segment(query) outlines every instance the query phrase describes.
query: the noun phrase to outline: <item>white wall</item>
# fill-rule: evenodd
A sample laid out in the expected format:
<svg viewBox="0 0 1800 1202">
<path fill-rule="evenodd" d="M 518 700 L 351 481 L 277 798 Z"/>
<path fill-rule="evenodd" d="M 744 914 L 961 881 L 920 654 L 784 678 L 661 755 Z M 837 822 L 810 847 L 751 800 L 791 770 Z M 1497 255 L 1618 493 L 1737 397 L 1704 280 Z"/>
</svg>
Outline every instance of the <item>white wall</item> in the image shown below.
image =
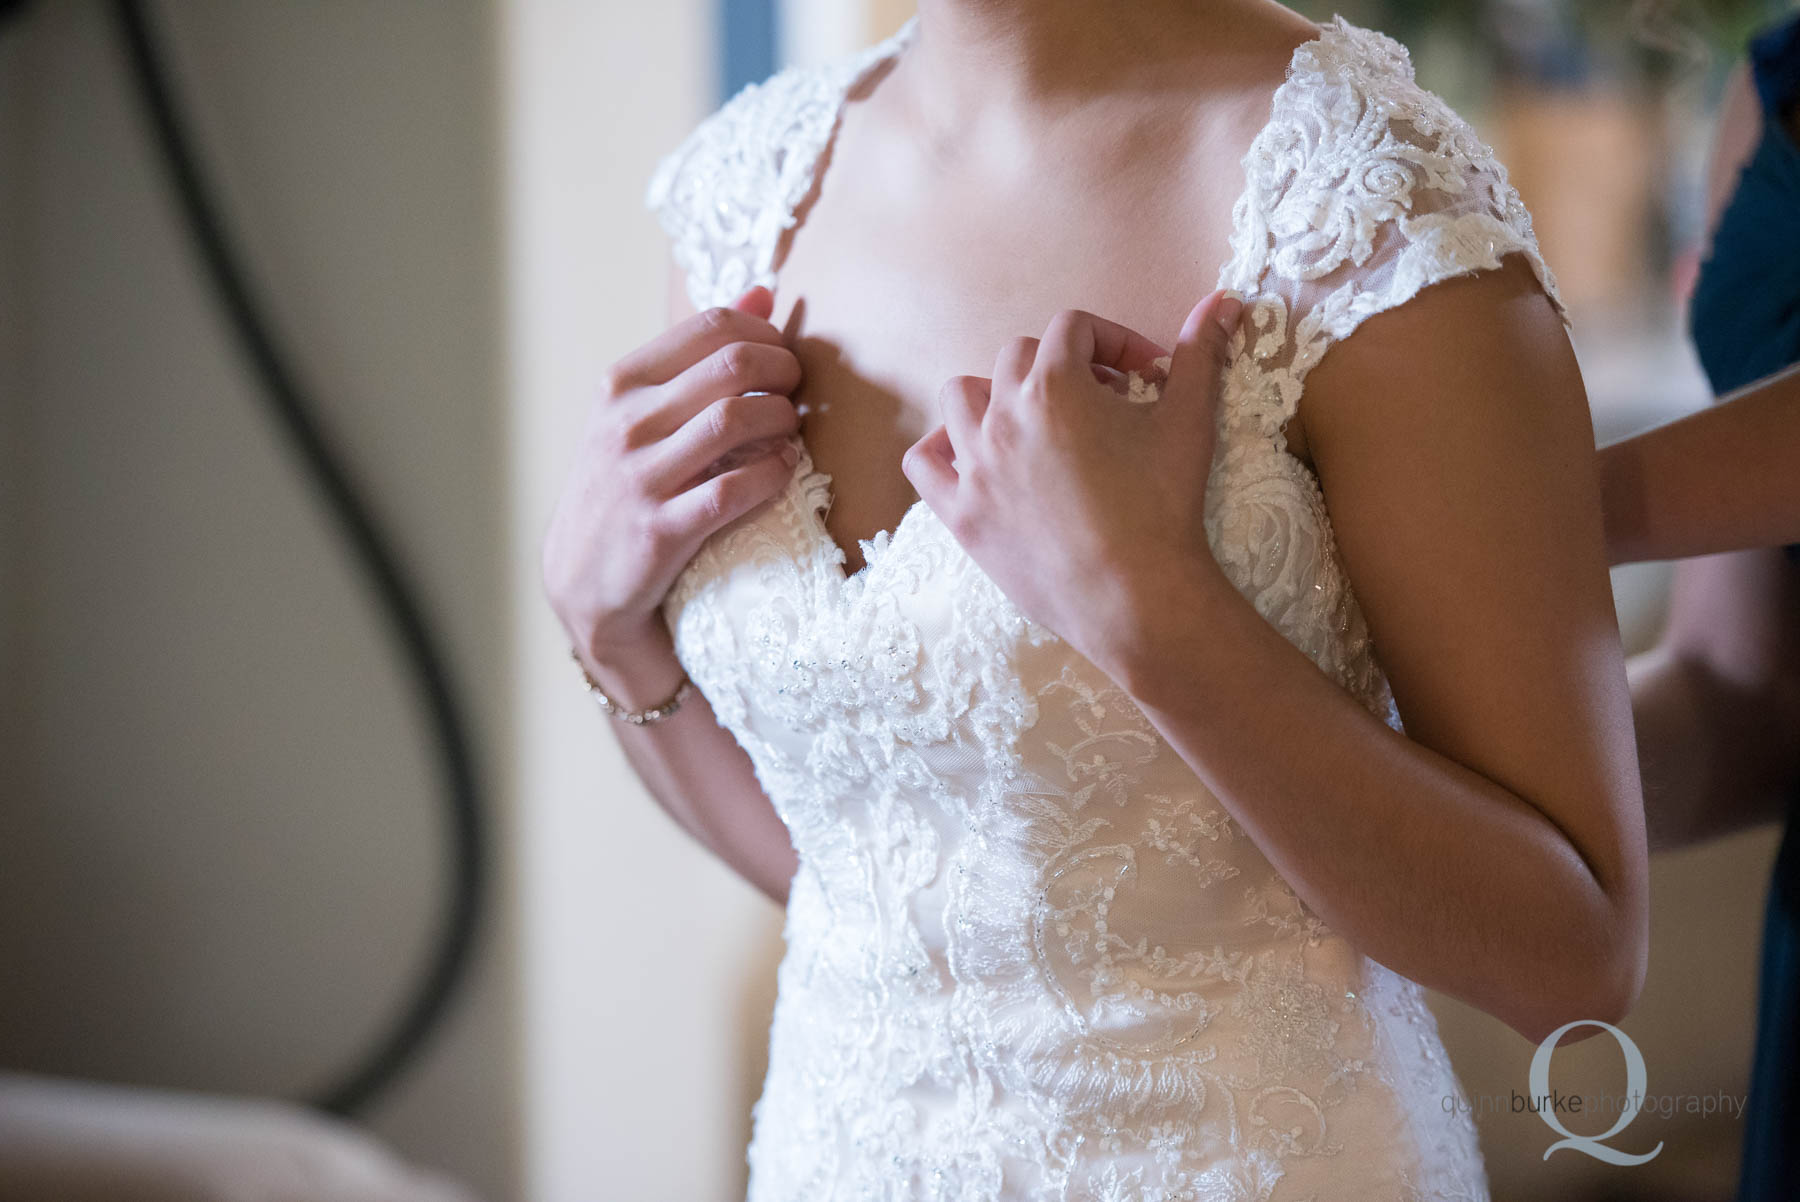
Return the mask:
<svg viewBox="0 0 1800 1202">
<path fill-rule="evenodd" d="M 9 293 L 0 378 L 14 455 L 4 468 L 7 554 L 5 695 L 13 703 L 0 800 L 0 1065 L 159 1085 L 297 1094 L 319 1087 L 388 1020 L 422 957 L 444 884 L 438 772 L 411 691 L 365 590 L 271 422 L 200 281 L 125 82 L 122 56 L 98 2 L 43 4 L 7 32 L 0 98 L 0 287 Z M 504 787 L 508 691 L 498 223 L 490 9 L 482 3 L 188 0 L 153 6 L 206 157 L 277 324 L 423 588 L 473 712 L 491 785 Z M 429 1058 L 373 1115 L 377 1127 L 419 1158 L 464 1174 L 496 1198 L 512 1189 L 517 1120 L 507 912 L 488 929 L 480 977 Z"/>
</svg>

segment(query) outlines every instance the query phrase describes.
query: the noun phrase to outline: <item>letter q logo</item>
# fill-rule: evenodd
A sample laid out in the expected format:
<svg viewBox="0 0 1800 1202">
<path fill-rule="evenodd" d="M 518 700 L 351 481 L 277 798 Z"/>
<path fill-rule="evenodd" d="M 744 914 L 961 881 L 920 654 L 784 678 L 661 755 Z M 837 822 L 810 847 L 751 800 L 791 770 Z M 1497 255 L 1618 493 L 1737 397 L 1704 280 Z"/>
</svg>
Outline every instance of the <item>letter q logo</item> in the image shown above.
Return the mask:
<svg viewBox="0 0 1800 1202">
<path fill-rule="evenodd" d="M 1530 1065 L 1529 1087 L 1533 1096 L 1539 1098 L 1550 1097 L 1549 1068 L 1555 1045 L 1562 1035 L 1574 1028 L 1587 1026 L 1598 1027 L 1610 1032 L 1619 1044 L 1625 1059 L 1627 1072 L 1625 1097 L 1642 1099 L 1647 1079 L 1645 1062 L 1634 1042 L 1619 1028 L 1600 1020 L 1575 1020 L 1560 1026 L 1540 1043 Z M 1661 1140 L 1648 1154 L 1632 1155 L 1608 1146 L 1605 1142 L 1623 1131 L 1636 1116 L 1636 1107 L 1622 1107 L 1617 1120 L 1611 1129 L 1597 1136 L 1576 1135 L 1565 1128 L 1551 1106 L 1539 1108 L 1539 1115 L 1551 1129 L 1563 1137 L 1545 1150 L 1544 1159 L 1560 1149 L 1572 1148 L 1604 1162 L 1618 1166 L 1642 1165 L 1659 1154 L 1663 1146 Z"/>
</svg>

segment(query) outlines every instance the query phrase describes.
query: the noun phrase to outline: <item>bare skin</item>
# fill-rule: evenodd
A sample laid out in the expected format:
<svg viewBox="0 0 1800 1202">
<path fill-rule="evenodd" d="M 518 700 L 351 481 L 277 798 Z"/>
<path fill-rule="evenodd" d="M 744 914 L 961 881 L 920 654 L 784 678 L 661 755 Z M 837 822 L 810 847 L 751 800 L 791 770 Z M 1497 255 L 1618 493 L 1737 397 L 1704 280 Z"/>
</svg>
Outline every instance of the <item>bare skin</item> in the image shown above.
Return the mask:
<svg viewBox="0 0 1800 1202">
<path fill-rule="evenodd" d="M 925 3 L 917 40 L 852 96 L 790 238 L 778 251 L 775 323 L 788 335 L 805 373 L 796 395 L 816 468 L 832 475 L 834 500 L 825 522 L 851 573 L 863 566 L 859 541 L 895 527 L 919 494 L 898 468 L 902 452 L 941 421 L 937 396 L 946 377 L 990 372 L 997 349 L 1013 336 L 1040 333 L 1060 308 L 1090 310 L 1171 347 L 1184 315 L 1212 288 L 1229 255 L 1230 211 L 1245 183 L 1240 160 L 1262 124 L 1296 46 L 1316 36 L 1317 28 L 1279 6 L 1254 2 L 1200 5 L 1154 2 L 1111 6 L 1097 22 L 1084 0 L 1035 5 L 1028 20 L 1013 4 Z"/>
<path fill-rule="evenodd" d="M 1633 659 L 1629 667 L 1651 845 L 1656 851 L 1682 847 L 1780 818 L 1800 773 L 1800 569 L 1771 543 L 1800 541 L 1800 502 L 1792 466 L 1800 446 L 1800 374 L 1791 371 L 1700 413 L 1607 448 L 1601 453 L 1612 558 L 1618 562 L 1691 556 L 1676 567 L 1669 617 L 1657 645 Z M 1715 226 L 1746 163 L 1762 137 L 1762 116 L 1747 69 L 1739 68 L 1728 88 L 1708 178 L 1712 222 Z M 1800 114 L 1789 114 L 1790 127 L 1800 126 Z"/>
<path fill-rule="evenodd" d="M 1782 546 L 1800 541 L 1800 442 L 1800 366 L 1748 386 L 1708 408 L 1605 448 L 1601 455 L 1610 558 L 1616 563 L 1679 559 Z"/>
<path fill-rule="evenodd" d="M 1375 960 L 1492 1012 L 1534 1040 L 1572 1018 L 1618 1019 L 1640 991 L 1648 936 L 1644 839 L 1628 695 L 1608 583 L 1592 432 L 1579 373 L 1558 319 L 1524 265 L 1433 287 L 1400 310 L 1374 318 L 1314 369 L 1289 445 L 1322 479 L 1344 561 L 1389 673 L 1410 738 L 1379 723 L 1260 618 L 1225 580 L 1190 519 L 1203 499 L 1202 454 L 1142 472 L 1123 441 L 1060 438 L 1049 415 L 1096 396 L 1092 378 L 1036 367 L 1036 347 L 1059 344 L 1097 316 L 1170 347 L 1226 257 L 1230 206 L 1242 188 L 1241 160 L 1295 47 L 1317 31 L 1284 9 L 1255 0 L 1101 6 L 1079 0 L 926 0 L 914 44 L 846 109 L 818 190 L 779 261 L 775 322 L 799 357 L 803 437 L 837 493 L 826 526 L 857 570 L 856 541 L 895 527 L 914 500 L 926 501 L 1007 593 L 1056 607 L 1052 628 L 1121 683 L 1317 913 Z M 1116 482 L 1079 491 L 1084 503 L 1028 504 L 1023 495 L 1044 479 Z M 1072 591 L 1056 548 L 1099 547 Z M 1011 417 L 993 434 L 972 398 L 983 394 Z M 1168 522 L 1131 521 L 1147 505 Z"/>
</svg>

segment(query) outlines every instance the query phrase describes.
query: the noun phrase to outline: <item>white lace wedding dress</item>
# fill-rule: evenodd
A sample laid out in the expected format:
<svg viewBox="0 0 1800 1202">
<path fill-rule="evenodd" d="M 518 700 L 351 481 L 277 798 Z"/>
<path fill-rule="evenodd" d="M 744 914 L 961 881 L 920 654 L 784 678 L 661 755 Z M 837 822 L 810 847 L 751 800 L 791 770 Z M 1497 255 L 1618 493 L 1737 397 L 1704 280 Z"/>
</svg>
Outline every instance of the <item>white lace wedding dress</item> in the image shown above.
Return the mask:
<svg viewBox="0 0 1800 1202">
<path fill-rule="evenodd" d="M 1419 986 L 1372 962 L 1319 921 L 1119 687 L 1008 601 L 922 502 L 894 529 L 862 543 L 867 566 L 850 577 L 823 523 L 831 484 L 804 453 L 785 492 L 708 540 L 664 603 L 681 662 L 752 760 L 798 851 L 766 1078 L 749 1151 L 751 1202 L 899 1199 L 1330 1201 L 1487 1198 L 1475 1132 Z M 1390 693 L 1337 556 L 1320 490 L 1283 440 L 1309 368 L 1368 316 L 1403 303 L 1427 285 L 1524 255 L 1555 299 L 1527 214 L 1491 153 L 1439 99 L 1421 90 L 1398 43 L 1339 20 L 1297 51 L 1247 159 L 1229 261 L 1219 280 L 1250 298 L 1253 328 L 1235 346 L 1208 493 L 1208 533 L 1216 558 L 1263 616 L 1378 717 L 1399 728 Z M 824 67 L 791 68 L 738 93 L 660 163 L 648 191 L 698 307 L 726 304 L 751 283 L 775 284 L 774 257 L 855 82 L 910 40 L 917 18 L 886 41 Z"/>
</svg>

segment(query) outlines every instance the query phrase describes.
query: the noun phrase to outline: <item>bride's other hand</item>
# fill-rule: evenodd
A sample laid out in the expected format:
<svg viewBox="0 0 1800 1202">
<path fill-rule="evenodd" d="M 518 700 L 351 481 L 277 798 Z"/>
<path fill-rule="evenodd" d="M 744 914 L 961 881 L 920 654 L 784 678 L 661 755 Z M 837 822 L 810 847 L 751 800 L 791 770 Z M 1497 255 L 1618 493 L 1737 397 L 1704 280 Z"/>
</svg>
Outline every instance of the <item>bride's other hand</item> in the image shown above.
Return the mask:
<svg viewBox="0 0 1800 1202">
<path fill-rule="evenodd" d="M 943 423 L 914 444 L 902 459 L 903 472 L 964 548 L 1021 610 L 1081 651 L 1108 621 L 1123 578 L 1153 575 L 1172 560 L 1212 562 L 1204 529 L 1205 487 L 1216 444 L 1216 413 L 1230 342 L 1243 313 L 1241 297 L 1221 290 L 1200 301 L 1186 317 L 1157 401 L 1137 404 L 1120 395 L 1125 372 L 1155 379 L 1165 350 L 1139 333 L 1088 312 L 1064 309 L 1051 320 L 1041 338 L 1017 337 L 999 352 L 992 377 L 954 376 L 939 391 Z"/>
<path fill-rule="evenodd" d="M 801 381 L 801 365 L 770 321 L 774 297 L 760 285 L 749 289 L 731 305 L 693 314 L 615 363 L 588 417 L 578 454 L 543 542 L 542 569 L 546 594 L 577 648 L 594 666 L 654 640 L 660 624 L 658 608 L 678 575 L 710 534 L 776 495 L 790 479 L 799 454 L 792 440 L 800 421 L 789 396 Z"/>
</svg>

